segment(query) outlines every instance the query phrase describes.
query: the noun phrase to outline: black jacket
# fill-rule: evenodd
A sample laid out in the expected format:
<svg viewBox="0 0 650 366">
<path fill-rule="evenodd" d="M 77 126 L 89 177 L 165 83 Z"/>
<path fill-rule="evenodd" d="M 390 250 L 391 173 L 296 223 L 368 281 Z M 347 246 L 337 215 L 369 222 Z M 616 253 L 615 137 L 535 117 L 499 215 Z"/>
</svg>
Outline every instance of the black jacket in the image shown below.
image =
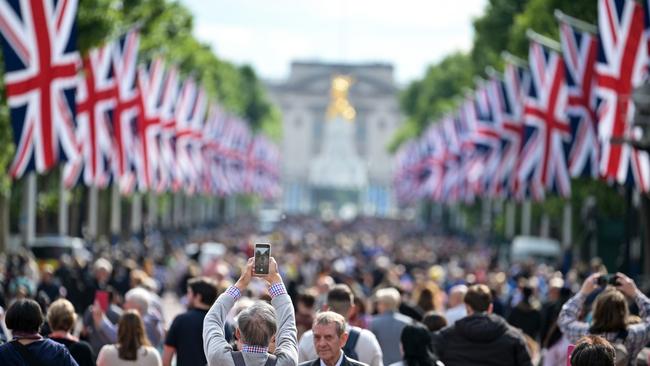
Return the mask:
<svg viewBox="0 0 650 366">
<path fill-rule="evenodd" d="M 344 355 L 340 366 L 368 366 L 367 364 L 359 362 L 355 360 L 351 359 Z M 318 357 L 317 359 L 300 363 L 299 366 L 320 366 L 320 360 Z"/>
<path fill-rule="evenodd" d="M 438 356 L 446 366 L 532 366 L 532 364 L 523 335 L 520 331 L 508 325 L 504 319 L 497 315 L 474 314 L 459 320 L 453 325 L 433 334 L 434 347 Z"/>
</svg>

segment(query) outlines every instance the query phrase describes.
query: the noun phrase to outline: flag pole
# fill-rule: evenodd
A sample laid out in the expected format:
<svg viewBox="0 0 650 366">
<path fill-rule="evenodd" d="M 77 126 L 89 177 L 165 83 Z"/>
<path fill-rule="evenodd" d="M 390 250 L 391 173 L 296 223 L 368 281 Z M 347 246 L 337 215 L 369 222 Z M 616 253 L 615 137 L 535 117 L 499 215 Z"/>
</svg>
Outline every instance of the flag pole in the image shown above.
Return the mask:
<svg viewBox="0 0 650 366">
<path fill-rule="evenodd" d="M 116 243 L 121 231 L 121 198 L 118 184 L 116 181 L 111 187 L 111 207 L 110 226 L 110 230 L 112 243 Z"/>
<path fill-rule="evenodd" d="M 36 206 L 37 184 L 36 173 L 32 171 L 27 174 L 25 185 L 26 185 L 23 196 L 23 206 L 21 212 L 22 234 L 24 243 L 27 247 L 35 240 L 36 216 Z"/>
<path fill-rule="evenodd" d="M 69 192 L 66 188 L 64 182 L 64 178 L 63 169 L 60 169 L 61 177 L 59 184 L 59 210 L 58 227 L 58 231 L 60 235 L 67 235 L 69 226 L 69 211 L 68 198 Z"/>
<path fill-rule="evenodd" d="M 539 43 L 542 45 L 547 47 L 558 52 L 561 52 L 561 46 L 559 42 L 548 37 L 542 35 L 530 29 L 526 30 L 526 35 L 529 40 Z"/>
<path fill-rule="evenodd" d="M 87 235 L 90 240 L 94 240 L 97 238 L 98 230 L 97 231 L 98 223 L 98 204 L 99 194 L 97 186 L 91 185 L 88 189 L 88 204 L 87 219 L 88 217 L 87 226 Z"/>
<path fill-rule="evenodd" d="M 597 34 L 598 30 L 597 26 L 579 19 L 575 18 L 564 13 L 560 9 L 555 9 L 554 14 L 555 17 L 558 21 L 566 23 L 574 27 L 579 29 L 593 34 Z"/>
<path fill-rule="evenodd" d="M 515 65 L 523 68 L 527 68 L 529 64 L 525 60 L 506 51 L 501 52 L 501 56 L 505 61 Z"/>
</svg>

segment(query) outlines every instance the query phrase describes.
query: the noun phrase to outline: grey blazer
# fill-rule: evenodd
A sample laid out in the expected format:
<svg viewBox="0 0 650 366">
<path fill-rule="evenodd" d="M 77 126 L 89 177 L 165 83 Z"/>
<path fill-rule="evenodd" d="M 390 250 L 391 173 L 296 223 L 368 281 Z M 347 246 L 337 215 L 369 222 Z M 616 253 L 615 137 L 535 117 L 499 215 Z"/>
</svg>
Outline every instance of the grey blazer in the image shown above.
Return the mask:
<svg viewBox="0 0 650 366">
<path fill-rule="evenodd" d="M 405 326 L 412 323 L 413 319 L 400 313 L 392 312 L 387 312 L 377 316 L 371 321 L 370 329 L 375 335 L 383 352 L 383 364 L 388 365 L 402 360 L 400 345 L 401 332 Z"/>
</svg>

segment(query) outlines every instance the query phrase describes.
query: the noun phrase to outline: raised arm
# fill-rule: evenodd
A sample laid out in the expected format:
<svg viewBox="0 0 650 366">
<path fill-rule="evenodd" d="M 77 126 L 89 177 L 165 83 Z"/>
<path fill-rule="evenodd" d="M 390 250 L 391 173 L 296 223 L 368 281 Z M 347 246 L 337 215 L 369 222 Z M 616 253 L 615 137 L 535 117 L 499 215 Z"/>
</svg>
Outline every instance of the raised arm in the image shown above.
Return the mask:
<svg viewBox="0 0 650 366">
<path fill-rule="evenodd" d="M 278 272 L 277 264 L 274 258 L 270 258 L 269 274 L 266 278 L 269 286 L 269 292 L 272 298 L 271 303 L 276 310 L 278 326 L 278 331 L 276 337 L 276 349 L 275 354 L 279 357 L 284 354 L 296 364 L 298 363 L 297 332 L 295 321 L 295 314 L 291 299 L 287 293 L 281 277 Z"/>
<path fill-rule="evenodd" d="M 589 334 L 589 324 L 578 319 L 586 298 L 597 286 L 596 282 L 600 274 L 596 273 L 588 277 L 585 281 L 580 291 L 563 305 L 562 309 L 558 317 L 557 323 L 559 328 L 570 342 L 574 343 L 582 336 Z"/>
<path fill-rule="evenodd" d="M 631 354 L 638 354 L 650 340 L 650 301 L 636 286 L 633 280 L 621 273 L 617 273 L 617 289 L 627 296 L 629 298 L 634 300 L 639 309 L 639 314 L 642 319 L 640 324 L 629 325 L 627 328 L 628 333 L 626 342 Z"/>
<path fill-rule="evenodd" d="M 242 293 L 250 281 L 253 265 L 253 261 L 249 259 L 246 268 L 242 271 L 242 275 L 235 285 L 230 287 L 224 292 L 217 299 L 206 315 L 203 324 L 203 346 L 205 355 L 209 365 L 231 364 L 231 354 L 232 348 L 226 339 L 224 329 L 226 316 L 237 300 L 241 297 Z"/>
</svg>

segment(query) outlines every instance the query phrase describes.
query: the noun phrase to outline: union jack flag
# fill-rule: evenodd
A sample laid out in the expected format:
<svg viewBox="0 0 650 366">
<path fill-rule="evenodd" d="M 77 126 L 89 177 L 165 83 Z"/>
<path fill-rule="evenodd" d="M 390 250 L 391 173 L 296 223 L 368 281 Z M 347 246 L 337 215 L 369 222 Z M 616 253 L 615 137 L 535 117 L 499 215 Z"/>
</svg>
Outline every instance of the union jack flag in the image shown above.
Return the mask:
<svg viewBox="0 0 650 366">
<path fill-rule="evenodd" d="M 238 119 L 233 119 L 229 125 L 229 129 L 226 134 L 226 139 L 225 144 L 227 151 L 228 161 L 227 165 L 228 167 L 227 172 L 228 180 L 235 192 L 241 192 L 244 187 L 246 162 L 251 136 L 250 132 L 246 124 L 242 121 Z"/>
<path fill-rule="evenodd" d="M 139 33 L 133 29 L 113 43 L 113 70 L 117 85 L 117 99 L 113 119 L 114 152 L 113 163 L 113 174 L 123 194 L 133 193 L 136 183 L 135 169 L 136 165 L 136 151 L 137 119 L 140 112 L 138 90 L 136 81 L 137 69 L 137 59 L 139 39 Z"/>
<path fill-rule="evenodd" d="M 598 148 L 595 87 L 595 66 L 598 45 L 596 37 L 588 32 L 579 30 L 564 22 L 560 22 L 560 36 L 566 72 L 566 78 L 568 89 L 568 111 L 571 127 L 571 141 L 568 162 L 571 176 L 576 177 L 581 176 L 598 177 Z"/>
<path fill-rule="evenodd" d="M 273 198 L 277 193 L 277 176 L 278 172 L 277 167 L 278 152 L 276 147 L 265 137 L 261 135 L 257 135 L 252 140 L 249 153 L 249 165 L 247 171 L 247 187 L 249 192 L 259 194 L 265 198 Z"/>
<path fill-rule="evenodd" d="M 115 107 L 116 86 L 112 70 L 112 63 L 111 46 L 107 45 L 91 50 L 83 60 L 84 75 L 80 77 L 76 95 L 77 109 L 77 136 L 78 148 L 81 154 L 77 160 L 67 162 L 64 168 L 64 183 L 67 188 L 71 188 L 77 184 L 83 171 L 83 182 L 88 186 L 106 187 L 110 180 L 110 160 L 113 152 L 111 120 L 110 115 Z"/>
<path fill-rule="evenodd" d="M 216 194 L 224 194 L 220 191 L 223 178 L 221 175 L 223 171 L 219 165 L 219 157 L 220 141 L 223 133 L 224 119 L 224 114 L 220 107 L 215 103 L 211 103 L 208 109 L 208 115 L 203 133 L 203 153 L 204 169 L 203 173 L 204 185 L 204 190 Z"/>
<path fill-rule="evenodd" d="M 192 176 L 191 181 L 191 190 L 196 191 L 202 189 L 201 178 L 204 174 L 203 143 L 203 132 L 205 125 L 206 117 L 206 113 L 208 105 L 207 96 L 204 89 L 200 88 L 198 92 L 197 99 L 190 123 L 190 131 L 189 144 L 187 145 L 188 151 L 192 165 L 191 171 Z"/>
<path fill-rule="evenodd" d="M 520 181 L 524 182 L 532 178 L 530 187 L 535 199 L 542 199 L 545 190 L 554 190 L 564 197 L 570 196 L 571 188 L 566 155 L 566 145 L 570 140 L 570 125 L 566 115 L 567 95 L 564 67 L 560 55 L 537 42 L 532 41 L 530 45 L 529 58 L 532 80 L 524 107 L 525 142 L 519 176 Z"/>
<path fill-rule="evenodd" d="M 396 155 L 396 172 L 394 182 L 394 186 L 398 200 L 403 203 L 409 203 L 414 201 L 417 197 L 417 192 L 419 191 L 417 175 L 420 164 L 420 160 L 418 144 L 415 140 L 411 140 L 402 146 Z"/>
<path fill-rule="evenodd" d="M 189 147 L 192 142 L 192 117 L 197 103 L 198 89 L 193 79 L 186 79 L 181 90 L 176 112 L 176 161 L 178 170 L 177 177 L 176 186 L 185 188 L 189 191 L 193 190 L 192 184 L 194 176 L 192 158 L 190 154 Z"/>
<path fill-rule="evenodd" d="M 175 108 L 180 89 L 178 73 L 177 68 L 170 68 L 167 73 L 164 84 L 162 98 L 162 104 L 160 108 L 161 127 L 160 142 L 160 163 L 159 168 L 160 174 L 158 184 L 156 189 L 159 193 L 169 189 L 174 189 L 174 183 L 177 173 L 175 153 L 176 127 Z"/>
<path fill-rule="evenodd" d="M 641 128 L 633 126 L 634 106 L 631 96 L 634 87 L 639 86 L 647 76 L 648 47 L 644 27 L 644 17 L 642 5 L 632 0 L 599 0 L 598 6 L 599 26 L 599 49 L 596 67 L 598 75 L 596 91 L 599 101 L 597 112 L 599 121 L 598 132 L 602 148 L 600 170 L 601 175 L 622 184 L 634 183 L 640 191 L 650 192 L 650 159 L 648 153 L 635 149 L 628 144 L 614 140 L 628 138 L 640 138 Z"/>
<path fill-rule="evenodd" d="M 441 135 L 445 141 L 443 157 L 445 164 L 443 188 L 443 193 L 444 201 L 449 202 L 456 202 L 460 200 L 467 202 L 473 200 L 473 193 L 469 188 L 468 172 L 473 169 L 473 157 L 475 149 L 475 145 L 472 136 L 473 132 L 468 123 L 468 118 L 465 112 L 468 103 L 465 103 L 461 108 L 457 116 L 443 120 L 441 126 Z"/>
<path fill-rule="evenodd" d="M 155 188 L 158 180 L 159 172 L 159 145 L 161 104 L 162 100 L 164 76 L 164 63 L 159 57 L 149 64 L 149 67 L 141 66 L 138 69 L 139 107 L 140 112 L 137 125 L 137 159 L 139 190 L 144 191 Z"/>
<path fill-rule="evenodd" d="M 419 176 L 421 182 L 420 187 L 420 196 L 432 198 L 437 201 L 441 200 L 443 197 L 445 166 L 444 156 L 446 146 L 440 132 L 440 124 L 435 124 L 430 126 L 420 140 L 420 164 L 422 165 Z"/>
<path fill-rule="evenodd" d="M 33 170 L 42 173 L 52 168 L 61 160 L 76 160 L 78 154 L 75 135 L 75 113 L 74 96 L 77 83 L 77 70 L 80 63 L 79 56 L 76 50 L 76 36 L 75 21 L 78 1 L 74 0 L 63 1 L 43 0 L 0 0 L 0 30 L 5 62 L 5 80 L 7 96 L 16 147 L 16 154 L 8 172 L 14 178 L 19 178 L 27 171 Z"/>
<path fill-rule="evenodd" d="M 521 150 L 523 133 L 523 111 L 524 93 L 530 81 L 529 73 L 526 69 L 511 62 L 506 62 L 503 80 L 493 80 L 493 99 L 495 115 L 500 132 L 501 144 L 501 158 L 495 172 L 492 190 L 493 195 L 504 198 L 515 194 L 516 171 Z"/>
<path fill-rule="evenodd" d="M 456 137 L 451 138 L 451 141 L 460 141 L 454 143 L 462 153 L 461 164 L 463 173 L 464 185 L 462 194 L 464 201 L 468 203 L 473 202 L 477 195 L 481 195 L 484 191 L 484 182 L 486 167 L 486 161 L 489 145 L 485 145 L 486 137 L 479 134 L 478 129 L 482 128 L 479 115 L 481 113 L 477 107 L 475 95 L 469 94 L 461 107 L 461 111 L 459 117 L 458 129 L 455 130 Z M 450 131 L 454 131 L 451 126 L 445 129 L 448 137 L 452 135 Z"/>
<path fill-rule="evenodd" d="M 475 124 L 476 128 L 476 145 L 483 157 L 484 163 L 480 187 L 481 192 L 486 196 L 494 196 L 494 190 L 490 188 L 494 183 L 494 179 L 501 157 L 501 139 L 499 122 L 497 115 L 495 100 L 497 91 L 495 88 L 495 82 L 492 80 L 482 82 L 475 94 L 476 118 Z"/>
</svg>

